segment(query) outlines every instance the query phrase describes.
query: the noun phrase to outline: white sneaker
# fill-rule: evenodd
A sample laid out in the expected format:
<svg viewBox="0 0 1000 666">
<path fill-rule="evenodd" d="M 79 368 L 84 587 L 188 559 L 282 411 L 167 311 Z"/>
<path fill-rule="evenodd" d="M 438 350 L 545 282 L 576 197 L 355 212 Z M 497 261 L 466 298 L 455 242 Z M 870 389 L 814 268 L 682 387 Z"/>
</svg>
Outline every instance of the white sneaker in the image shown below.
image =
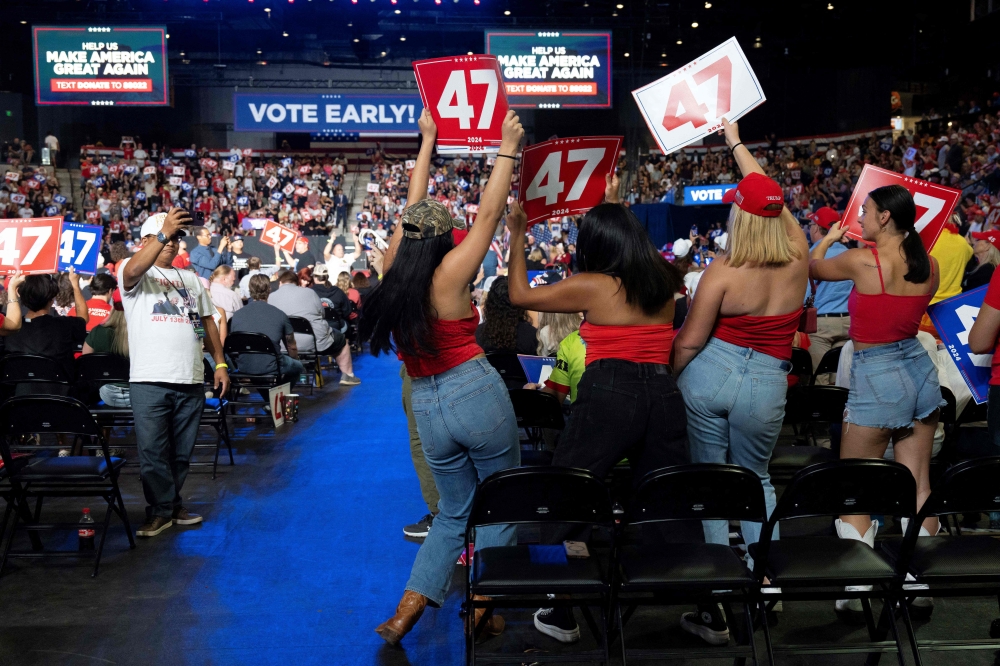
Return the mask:
<svg viewBox="0 0 1000 666">
<path fill-rule="evenodd" d="M 680 619 L 680 626 L 685 631 L 699 637 L 711 645 L 716 646 L 726 645 L 729 641 L 729 630 L 720 604 L 717 612 L 702 611 L 683 613 Z"/>
<path fill-rule="evenodd" d="M 878 527 L 877 521 L 871 521 L 871 525 L 863 536 L 850 524 L 837 519 L 835 525 L 838 537 L 842 539 L 850 539 L 864 542 L 869 547 L 874 548 L 874 542 Z M 853 622 L 863 621 L 863 608 L 860 598 L 835 600 L 835 611 L 839 614 L 846 615 L 849 620 Z M 869 592 L 873 589 L 871 585 L 863 586 L 847 586 L 844 591 L 853 592 Z"/>
</svg>

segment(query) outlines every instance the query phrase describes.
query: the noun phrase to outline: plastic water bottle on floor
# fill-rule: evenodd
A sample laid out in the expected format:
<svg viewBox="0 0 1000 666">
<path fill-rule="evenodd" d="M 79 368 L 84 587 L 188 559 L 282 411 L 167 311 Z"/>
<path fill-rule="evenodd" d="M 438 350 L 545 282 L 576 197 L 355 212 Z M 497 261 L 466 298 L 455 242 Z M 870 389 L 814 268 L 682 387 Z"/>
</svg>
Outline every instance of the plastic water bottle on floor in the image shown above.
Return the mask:
<svg viewBox="0 0 1000 666">
<path fill-rule="evenodd" d="M 78 531 L 79 551 L 93 551 L 95 547 L 95 523 L 90 513 L 90 508 L 84 508 L 80 522 L 80 527 Z"/>
</svg>

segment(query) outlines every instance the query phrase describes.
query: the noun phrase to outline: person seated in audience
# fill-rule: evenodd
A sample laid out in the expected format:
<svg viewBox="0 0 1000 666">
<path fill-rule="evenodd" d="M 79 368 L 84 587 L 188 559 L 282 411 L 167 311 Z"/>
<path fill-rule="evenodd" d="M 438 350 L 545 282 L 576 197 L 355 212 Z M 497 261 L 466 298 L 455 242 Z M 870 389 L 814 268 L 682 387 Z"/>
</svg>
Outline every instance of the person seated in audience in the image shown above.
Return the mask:
<svg viewBox="0 0 1000 666">
<path fill-rule="evenodd" d="M 129 355 L 127 323 L 121 303 L 114 305 L 110 315 L 99 325 L 90 330 L 84 342 L 82 354 L 103 353 L 113 354 L 128 359 Z M 131 408 L 131 403 L 128 383 L 109 383 L 100 387 L 99 392 L 100 397 L 108 407 L 121 408 Z"/>
<path fill-rule="evenodd" d="M 352 282 L 350 274 L 346 272 L 342 272 L 338 274 L 337 287 L 343 291 L 352 305 L 352 311 L 348 318 L 353 320 L 358 317 L 361 305 L 361 300 L 360 293 L 352 286 Z"/>
<path fill-rule="evenodd" d="M 352 305 L 344 291 L 337 286 L 329 283 L 329 273 L 326 265 L 321 263 L 316 265 L 313 270 L 313 281 L 312 288 L 320 298 L 324 308 L 324 315 L 332 327 L 344 333 L 348 319 L 352 311 Z"/>
<path fill-rule="evenodd" d="M 91 331 L 106 320 L 111 314 L 113 310 L 112 302 L 114 291 L 117 287 L 117 280 L 109 274 L 97 274 L 90 282 L 89 289 L 91 296 L 86 302 L 89 315 L 89 319 L 86 326 L 87 331 Z M 68 311 L 67 316 L 76 318 L 76 308 L 75 303 Z"/>
<path fill-rule="evenodd" d="M 581 323 L 581 313 L 552 313 L 542 312 L 539 317 L 537 356 L 551 356 L 555 355 L 562 341 L 574 331 L 578 331 Z"/>
<path fill-rule="evenodd" d="M 306 353 L 315 353 L 320 356 L 334 356 L 342 374 L 340 384 L 346 386 L 355 386 L 361 383 L 360 379 L 353 374 L 353 361 L 344 334 L 337 330 L 333 330 L 325 319 L 323 309 L 319 296 L 311 289 L 298 286 L 296 273 L 286 269 L 281 271 L 277 276 L 278 290 L 271 293 L 267 301 L 289 316 L 301 317 L 309 321 L 315 336 L 315 347 L 312 336 L 295 333 L 299 349 Z"/>
<path fill-rule="evenodd" d="M 309 248 L 308 237 L 300 236 L 296 238 L 292 258 L 296 270 L 300 271 L 305 268 L 311 268 L 317 264 L 315 257 Z"/>
<path fill-rule="evenodd" d="M 976 265 L 966 272 L 962 287 L 963 292 L 969 291 L 990 283 L 996 268 L 1000 263 L 1000 230 L 992 230 L 984 232 L 971 232 L 971 237 L 975 240 L 973 261 Z"/>
<path fill-rule="evenodd" d="M 768 515 L 775 509 L 776 497 L 767 468 L 782 425 L 793 339 L 799 324 L 808 276 L 808 244 L 799 224 L 783 205 L 782 188 L 766 176 L 747 148 L 739 140 L 737 125 L 724 122 L 727 143 L 735 148 L 736 161 L 746 177 L 739 184 L 731 210 L 726 254 L 711 264 L 703 274 L 684 323 L 675 340 L 673 362 L 686 407 L 692 461 L 703 463 L 734 463 L 752 470 L 762 481 Z M 680 621 L 683 629 L 716 646 L 728 642 L 729 632 L 724 618 L 713 604 L 709 612 L 685 613 Z M 725 521 L 706 521 L 704 525 L 706 542 L 729 545 L 729 527 Z M 760 523 L 742 522 L 743 537 L 748 545 L 759 541 Z"/>
<path fill-rule="evenodd" d="M 242 277 L 239 282 L 239 293 L 242 299 L 246 301 L 250 299 L 249 288 L 249 279 L 254 275 L 261 273 L 261 260 L 257 257 L 250 257 L 247 261 L 247 274 Z"/>
<path fill-rule="evenodd" d="M 358 307 L 363 309 L 364 300 L 374 287 L 371 280 L 363 273 L 359 271 L 353 275 L 351 281 L 352 287 L 358 292 Z"/>
<path fill-rule="evenodd" d="M 476 328 L 476 341 L 486 353 L 499 352 L 510 352 L 533 355 L 537 346 L 537 331 L 528 320 L 526 311 L 511 304 L 508 294 L 508 281 L 506 277 L 497 277 L 492 284 L 484 308 L 485 321 Z"/>
<path fill-rule="evenodd" d="M 219 265 L 212 273 L 209 279 L 210 285 L 209 291 L 214 305 L 222 310 L 227 321 L 231 319 L 235 312 L 244 306 L 242 300 L 233 288 L 236 278 L 236 271 L 227 265 Z"/>
<path fill-rule="evenodd" d="M 117 278 L 117 272 L 118 268 L 124 260 L 128 259 L 130 255 L 128 248 L 124 242 L 118 241 L 111 244 L 108 249 L 108 253 L 109 261 L 104 265 L 113 276 Z"/>
<path fill-rule="evenodd" d="M 673 339 L 674 293 L 680 289 L 683 276 L 658 253 L 636 216 L 619 203 L 619 180 L 615 174 L 606 174 L 606 202 L 591 209 L 581 220 L 577 242 L 577 260 L 580 272 L 557 283 L 530 288 L 523 249 L 527 216 L 516 202 L 506 220 L 511 236 L 508 278 L 509 301 L 515 306 L 541 312 L 584 312 L 585 320 L 578 331 L 586 346 L 586 368 L 579 382 L 574 406 L 553 457 L 552 465 L 587 469 L 603 479 L 621 459 L 629 458 L 636 483 L 647 473 L 663 467 L 690 462 L 684 404 L 668 363 Z M 581 635 L 571 607 L 541 609 L 534 614 L 535 628 L 560 642 L 576 642 Z M 576 535 L 561 533 L 545 540 L 559 543 Z M 487 309 L 496 296 L 498 278 L 490 292 Z"/>
<path fill-rule="evenodd" d="M 313 269 L 307 266 L 300 269 L 296 272 L 298 279 L 298 283 L 300 287 L 309 288 L 313 286 Z"/>
<path fill-rule="evenodd" d="M 52 276 L 56 283 L 58 290 L 52 308 L 55 314 L 59 316 L 66 316 L 74 306 L 74 295 L 72 285 L 67 274 L 63 273 L 59 273 Z M 81 293 L 83 288 L 81 287 Z"/>
<path fill-rule="evenodd" d="M 527 270 L 532 271 L 540 271 L 545 270 L 546 264 L 546 259 L 542 250 L 539 246 L 535 245 L 530 251 L 527 258 L 526 263 Z"/>
<path fill-rule="evenodd" d="M 848 303 L 851 314 L 850 336 L 854 345 L 850 374 L 850 391 L 844 415 L 840 458 L 882 458 L 892 440 L 894 459 L 910 469 L 916 482 L 918 511 L 931 492 L 929 473 L 933 443 L 941 408 L 945 406 L 934 362 L 916 337 L 929 304 L 940 295 L 944 280 L 954 278 L 953 271 L 945 275 L 934 252 L 928 254 L 915 227 L 916 205 L 910 192 L 898 184 L 873 189 L 862 204 L 862 239 L 872 244 L 870 248 L 853 249 L 826 260 L 828 247 L 842 238 L 848 229 L 842 225 L 835 226 L 811 253 L 810 278 L 830 281 L 851 280 L 855 284 Z M 838 536 L 873 546 L 879 523 L 866 515 L 841 516 L 835 523 Z M 836 610 L 850 619 L 858 619 L 862 610 L 860 599 L 836 600 Z M 933 609 L 933 598 L 917 596 L 910 604 L 911 612 L 928 617 Z M 920 536 L 936 535 L 940 528 L 937 517 L 927 518 L 920 528 Z M 970 347 L 983 348 L 970 333 Z"/>
<path fill-rule="evenodd" d="M 304 366 L 298 359 L 298 350 L 292 326 L 287 315 L 278 308 L 268 303 L 271 293 L 269 279 L 262 275 L 254 275 L 250 280 L 248 285 L 252 300 L 244 307 L 234 314 L 230 327 L 230 333 L 262 333 L 268 336 L 276 349 L 280 351 L 282 341 L 288 353 L 280 353 L 278 358 L 280 379 L 278 383 L 287 383 L 294 386 L 305 372 Z M 239 374 L 252 375 L 266 375 L 275 373 L 274 359 L 262 354 L 247 354 L 239 356 L 238 365 Z M 261 388 L 260 394 L 266 404 L 269 404 L 268 391 Z"/>
<path fill-rule="evenodd" d="M 57 361 L 68 379 L 72 381 L 75 377 L 75 354 L 87 337 L 86 325 L 89 319 L 89 312 L 79 286 L 79 276 L 72 269 L 67 273 L 74 292 L 77 316 L 71 317 L 62 317 L 52 314 L 52 307 L 58 291 L 57 283 L 48 275 L 29 275 L 20 287 L 20 300 L 27 311 L 23 326 L 17 331 L 7 336 L 5 343 L 6 352 L 12 354 L 32 354 L 46 357 Z M 40 394 L 68 395 L 70 386 L 44 383 L 21 384 L 16 387 L 15 395 Z M 17 309 L 8 307 L 8 314 Z"/>
</svg>

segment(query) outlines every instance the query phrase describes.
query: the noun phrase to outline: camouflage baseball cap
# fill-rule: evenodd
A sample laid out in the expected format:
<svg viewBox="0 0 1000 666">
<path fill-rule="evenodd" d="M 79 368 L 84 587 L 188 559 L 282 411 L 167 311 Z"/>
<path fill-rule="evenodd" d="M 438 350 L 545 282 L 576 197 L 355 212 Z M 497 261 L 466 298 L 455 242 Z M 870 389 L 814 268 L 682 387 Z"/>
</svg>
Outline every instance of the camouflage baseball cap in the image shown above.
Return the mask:
<svg viewBox="0 0 1000 666">
<path fill-rule="evenodd" d="M 405 237 L 418 240 L 436 237 L 451 232 L 453 228 L 464 229 L 466 225 L 463 221 L 453 218 L 446 207 L 437 201 L 427 199 L 423 199 L 406 208 L 402 216 L 403 233 Z"/>
</svg>

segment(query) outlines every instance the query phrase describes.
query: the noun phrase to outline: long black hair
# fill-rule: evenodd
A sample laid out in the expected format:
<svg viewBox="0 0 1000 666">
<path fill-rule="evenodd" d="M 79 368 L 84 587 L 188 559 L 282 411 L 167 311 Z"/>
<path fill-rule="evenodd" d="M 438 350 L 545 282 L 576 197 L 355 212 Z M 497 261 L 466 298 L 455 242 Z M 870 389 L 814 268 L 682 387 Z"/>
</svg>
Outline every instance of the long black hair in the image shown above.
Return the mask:
<svg viewBox="0 0 1000 666">
<path fill-rule="evenodd" d="M 492 346 L 500 350 L 516 351 L 517 345 L 517 327 L 519 323 L 526 320 L 526 311 L 511 304 L 509 297 L 509 288 L 507 276 L 496 277 L 492 284 L 484 306 L 485 328 L 485 340 Z"/>
<path fill-rule="evenodd" d="M 915 229 L 916 209 L 912 196 L 908 190 L 900 185 L 888 185 L 871 190 L 868 196 L 876 206 L 879 212 L 888 211 L 896 229 L 905 234 L 901 247 L 905 255 L 908 271 L 904 276 L 904 280 L 919 284 L 929 280 L 931 266 L 930 259 L 919 235 Z"/>
<path fill-rule="evenodd" d="M 683 283 L 683 274 L 659 254 L 636 216 L 622 205 L 607 203 L 596 206 L 586 213 L 580 225 L 577 243 L 577 263 L 581 271 L 605 274 L 619 279 L 629 305 L 640 307 L 649 316 L 655 315 L 672 299 Z"/>
<path fill-rule="evenodd" d="M 438 352 L 431 338 L 431 320 L 438 318 L 430 303 L 430 288 L 434 273 L 446 254 L 455 247 L 451 232 L 436 237 L 423 239 L 402 238 L 391 266 L 374 289 L 366 296 L 359 326 L 361 340 L 369 339 L 372 355 L 399 351 L 409 356 L 432 356 Z"/>
</svg>

